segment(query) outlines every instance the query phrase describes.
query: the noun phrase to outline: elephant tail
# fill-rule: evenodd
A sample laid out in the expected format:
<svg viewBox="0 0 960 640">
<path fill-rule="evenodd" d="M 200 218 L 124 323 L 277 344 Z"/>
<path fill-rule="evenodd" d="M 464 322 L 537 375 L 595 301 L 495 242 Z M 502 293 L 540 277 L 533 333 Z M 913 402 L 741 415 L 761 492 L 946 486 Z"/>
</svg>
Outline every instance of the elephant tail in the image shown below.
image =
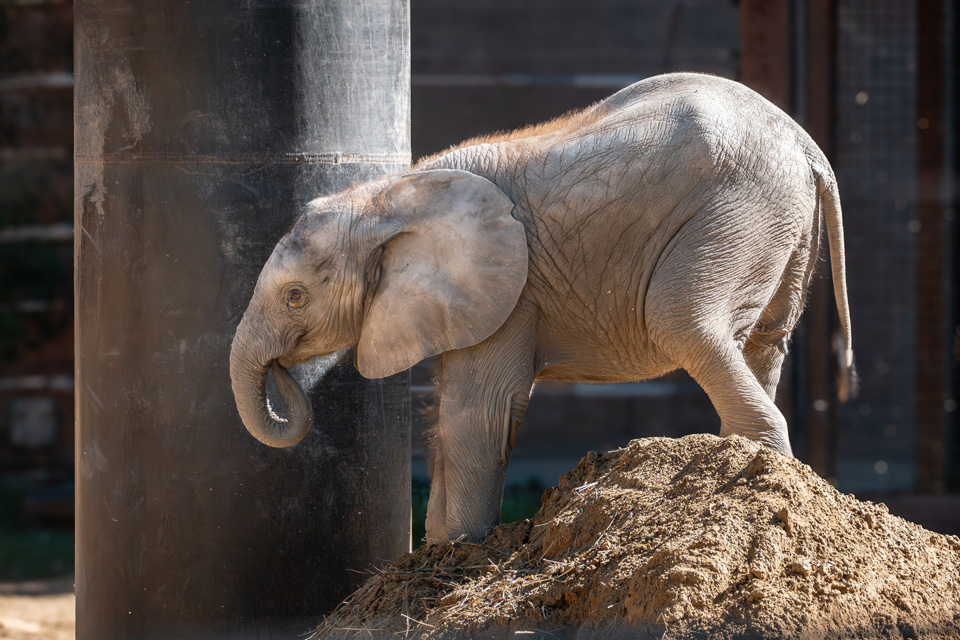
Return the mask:
<svg viewBox="0 0 960 640">
<path fill-rule="evenodd" d="M 838 359 L 838 396 L 842 403 L 857 395 L 859 388 L 859 380 L 854 364 L 854 356 L 852 348 L 852 333 L 846 281 L 844 237 L 842 225 L 842 214 L 836 180 L 831 169 L 827 168 L 824 172 L 815 171 L 821 206 L 824 216 L 828 239 L 834 294 L 839 316 L 841 332 L 835 338 L 835 348 Z"/>
</svg>

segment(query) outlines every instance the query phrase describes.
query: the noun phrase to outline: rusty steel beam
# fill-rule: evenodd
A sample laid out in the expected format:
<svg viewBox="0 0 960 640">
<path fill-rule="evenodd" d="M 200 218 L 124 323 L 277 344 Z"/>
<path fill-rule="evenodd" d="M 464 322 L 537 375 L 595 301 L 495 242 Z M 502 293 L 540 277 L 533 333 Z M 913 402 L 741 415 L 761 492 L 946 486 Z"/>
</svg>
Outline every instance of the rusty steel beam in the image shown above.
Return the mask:
<svg viewBox="0 0 960 640">
<path fill-rule="evenodd" d="M 945 487 L 945 423 L 944 400 L 945 385 L 944 296 L 943 204 L 941 198 L 944 164 L 944 82 L 945 74 L 943 0 L 919 0 L 917 7 L 917 151 L 918 187 L 917 218 L 920 224 L 916 237 L 916 366 L 915 389 L 916 425 L 916 467 L 915 490 L 925 493 L 941 493 Z"/>
<path fill-rule="evenodd" d="M 829 261 L 821 260 L 817 263 L 820 271 L 812 280 L 804 316 L 807 340 L 805 357 L 807 361 L 806 371 L 807 461 L 822 477 L 831 478 L 836 476 L 836 399 L 832 384 L 831 336 L 833 331 L 834 315 Z M 835 20 L 836 0 L 810 0 L 807 11 L 808 29 L 806 91 L 807 108 L 806 129 L 828 157 L 832 156 L 834 115 L 836 24 Z"/>
<path fill-rule="evenodd" d="M 752 88 L 785 111 L 790 110 L 791 84 L 790 33 L 789 27 L 790 0 L 740 0 L 740 81 Z"/>
</svg>

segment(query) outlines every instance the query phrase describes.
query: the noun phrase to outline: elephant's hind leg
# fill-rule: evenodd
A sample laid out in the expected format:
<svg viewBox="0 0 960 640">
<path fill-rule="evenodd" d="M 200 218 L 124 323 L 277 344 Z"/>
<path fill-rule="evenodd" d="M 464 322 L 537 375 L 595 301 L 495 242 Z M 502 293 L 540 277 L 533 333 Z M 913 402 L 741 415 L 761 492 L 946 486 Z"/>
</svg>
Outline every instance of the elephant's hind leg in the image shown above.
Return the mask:
<svg viewBox="0 0 960 640">
<path fill-rule="evenodd" d="M 811 249 L 811 238 L 804 238 L 802 243 L 792 253 L 775 294 L 761 314 L 753 330 L 747 337 L 744 349 L 744 357 L 749 367 L 771 399 L 775 400 L 777 388 L 781 375 L 784 358 L 788 350 L 790 336 L 795 328 L 805 303 L 805 297 L 816 257 L 815 249 Z"/>
<path fill-rule="evenodd" d="M 785 354 L 781 349 L 782 342 L 778 339 L 778 344 L 772 345 L 763 340 L 749 338 L 745 346 L 743 354 L 747 364 L 759 383 L 771 400 L 776 400 L 776 392 L 781 375 Z"/>
<path fill-rule="evenodd" d="M 683 366 L 708 394 L 721 419 L 720 436 L 739 435 L 749 438 L 787 455 L 792 455 L 786 420 L 773 402 L 772 395 L 761 383 L 738 346 L 732 339 L 726 342 L 702 341 L 697 350 L 698 356 L 685 362 Z M 778 364 L 783 361 L 781 354 L 777 362 L 767 361 L 763 370 L 769 375 L 774 389 L 779 378 Z"/>
<path fill-rule="evenodd" d="M 786 455 L 792 455 L 786 420 L 773 402 L 772 396 L 758 378 L 763 376 L 768 387 L 775 388 L 782 357 L 780 353 L 761 362 L 759 355 L 772 356 L 748 350 L 751 356 L 759 356 L 751 368 L 745 356 L 743 342 L 728 322 L 698 323 L 694 318 L 712 315 L 708 313 L 687 315 L 673 314 L 660 316 L 651 324 L 660 330 L 654 337 L 658 346 L 676 363 L 687 371 L 707 393 L 721 419 L 721 436 L 740 435 L 759 442 Z M 714 313 L 712 317 L 724 319 L 720 313 Z M 751 326 L 756 322 L 755 318 L 746 326 Z"/>
<path fill-rule="evenodd" d="M 754 230 L 744 223 L 748 215 L 728 216 L 725 225 L 711 225 L 701 220 L 684 228 L 652 279 L 646 299 L 645 310 L 651 339 L 673 362 L 686 370 L 708 394 L 721 419 L 721 436 L 737 434 L 747 437 L 792 456 L 786 421 L 772 400 L 783 358 L 751 348 L 745 350 L 748 339 L 781 287 L 783 275 L 796 246 L 789 237 L 776 244 L 759 241 Z M 706 261 L 699 256 L 714 257 Z"/>
</svg>

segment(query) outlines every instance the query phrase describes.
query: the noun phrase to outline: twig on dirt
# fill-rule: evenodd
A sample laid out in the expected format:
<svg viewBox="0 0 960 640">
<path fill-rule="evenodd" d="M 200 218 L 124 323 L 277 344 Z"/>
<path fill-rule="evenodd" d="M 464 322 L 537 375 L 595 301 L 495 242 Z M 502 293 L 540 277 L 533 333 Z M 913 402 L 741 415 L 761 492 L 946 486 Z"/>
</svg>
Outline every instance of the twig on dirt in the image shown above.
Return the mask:
<svg viewBox="0 0 960 640">
<path fill-rule="evenodd" d="M 660 640 L 664 639 L 669 629 L 669 625 L 666 620 L 665 613 L 661 611 L 658 616 L 659 620 L 664 624 L 664 632 L 662 635 Z"/>
<path fill-rule="evenodd" d="M 587 489 L 594 487 L 598 485 L 598 481 L 593 481 L 595 482 L 588 483 L 575 488 L 574 491 L 578 492 L 578 493 Z"/>
<path fill-rule="evenodd" d="M 404 586 L 404 595 L 401 613 L 401 615 L 407 619 L 406 628 L 406 632 L 405 636 L 409 635 L 410 629 L 409 620 L 411 619 L 406 614 L 407 609 L 408 605 L 409 589 L 409 581 Z"/>
<path fill-rule="evenodd" d="M 544 634 L 550 637 L 559 637 L 554 634 L 548 631 L 540 629 L 534 628 L 529 630 L 518 630 L 514 632 L 517 635 L 542 634 Z"/>
<path fill-rule="evenodd" d="M 413 622 L 419 625 L 424 626 L 430 628 L 436 628 L 435 626 L 425 622 L 417 620 L 405 614 L 401 613 L 401 614 L 408 622 L 408 629 L 409 627 L 409 622 Z"/>
<path fill-rule="evenodd" d="M 433 578 L 436 576 L 436 572 L 444 568 L 443 566 L 456 549 L 451 545 L 445 554 L 443 558 L 440 563 L 438 563 L 439 566 L 435 567 L 430 577 Z"/>
<path fill-rule="evenodd" d="M 480 544 L 476 545 L 483 549 L 495 552 L 499 555 L 506 557 L 509 557 L 510 554 L 494 547 L 484 544 Z"/>
</svg>

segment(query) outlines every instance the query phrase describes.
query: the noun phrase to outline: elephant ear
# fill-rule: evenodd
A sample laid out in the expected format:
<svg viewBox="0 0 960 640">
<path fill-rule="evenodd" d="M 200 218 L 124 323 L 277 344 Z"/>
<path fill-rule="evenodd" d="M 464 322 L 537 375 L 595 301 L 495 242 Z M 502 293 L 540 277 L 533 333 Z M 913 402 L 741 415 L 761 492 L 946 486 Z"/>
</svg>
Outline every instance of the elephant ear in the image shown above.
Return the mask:
<svg viewBox="0 0 960 640">
<path fill-rule="evenodd" d="M 525 284 L 528 265 L 526 238 L 522 224 L 511 216 L 513 202 L 493 183 L 472 173 L 456 170 L 433 170 L 404 175 L 370 202 L 371 213 L 386 232 L 378 286 L 365 312 L 355 363 L 362 376 L 378 379 L 404 370 L 425 358 L 447 351 L 477 344 L 493 334 L 510 315 Z"/>
</svg>

